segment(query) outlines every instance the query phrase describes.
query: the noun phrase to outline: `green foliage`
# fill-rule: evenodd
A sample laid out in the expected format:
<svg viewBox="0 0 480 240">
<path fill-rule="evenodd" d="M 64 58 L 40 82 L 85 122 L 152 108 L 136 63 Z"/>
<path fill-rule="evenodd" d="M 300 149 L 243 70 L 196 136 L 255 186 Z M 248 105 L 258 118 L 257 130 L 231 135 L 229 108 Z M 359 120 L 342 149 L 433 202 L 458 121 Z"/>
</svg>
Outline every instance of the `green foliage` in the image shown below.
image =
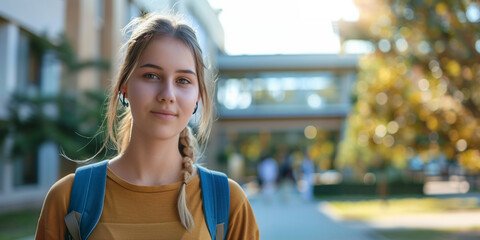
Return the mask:
<svg viewBox="0 0 480 240">
<path fill-rule="evenodd" d="M 13 158 L 26 156 L 35 153 L 40 145 L 46 141 L 52 141 L 57 143 L 65 152 L 70 157 L 74 159 L 83 159 L 91 157 L 99 150 L 103 140 L 103 134 L 96 134 L 103 120 L 102 113 L 105 109 L 103 104 L 106 94 L 102 91 L 95 92 L 87 92 L 81 95 L 74 96 L 61 95 L 53 97 L 29 97 L 16 95 L 11 99 L 9 107 L 10 117 L 7 126 L 13 134 L 14 142 L 11 153 Z"/>
<path fill-rule="evenodd" d="M 62 34 L 59 38 L 58 44 L 52 44 L 45 35 L 41 36 L 31 35 L 32 43 L 32 47 L 35 53 L 41 56 L 48 51 L 53 51 L 55 54 L 64 65 L 67 69 L 67 74 L 74 74 L 82 70 L 82 69 L 94 67 L 95 68 L 106 70 L 110 69 L 110 62 L 105 59 L 97 59 L 82 61 L 80 61 L 75 51 L 66 36 L 67 35 Z"/>
<path fill-rule="evenodd" d="M 62 93 L 56 96 L 27 95 L 15 94 L 11 97 L 8 106 L 9 113 L 7 119 L 0 121 L 0 146 L 4 146 L 4 140 L 11 136 L 13 140 L 13 146 L 9 147 L 7 155 L 9 159 L 22 158 L 36 155 L 39 146 L 47 141 L 52 141 L 58 144 L 67 156 L 73 159 L 86 159 L 95 155 L 102 146 L 104 137 L 101 127 L 103 119 L 103 112 L 105 111 L 104 102 L 107 94 L 101 90 L 76 93 Z M 61 35 L 56 43 L 52 43 L 45 35 L 41 36 L 30 35 L 33 57 L 39 58 L 48 52 L 53 54 L 62 62 L 66 69 L 66 75 L 73 75 L 86 68 L 96 68 L 102 70 L 107 70 L 111 67 L 109 61 L 102 59 L 80 61 L 76 53 L 65 35 Z M 107 149 L 102 151 L 106 153 Z"/>
</svg>

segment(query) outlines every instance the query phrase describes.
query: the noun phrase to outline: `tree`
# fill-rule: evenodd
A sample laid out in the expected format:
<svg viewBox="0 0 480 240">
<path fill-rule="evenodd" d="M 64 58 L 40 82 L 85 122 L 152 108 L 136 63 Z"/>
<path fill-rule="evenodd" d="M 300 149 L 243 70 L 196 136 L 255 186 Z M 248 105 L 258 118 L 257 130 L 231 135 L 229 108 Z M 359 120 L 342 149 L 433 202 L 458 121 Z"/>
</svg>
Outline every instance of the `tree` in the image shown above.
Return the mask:
<svg viewBox="0 0 480 240">
<path fill-rule="evenodd" d="M 361 169 L 366 169 L 370 166 L 381 168 L 386 166 L 405 167 L 409 159 L 415 156 L 421 156 L 425 162 L 443 153 L 451 161 L 457 161 L 473 174 L 480 170 L 480 22 L 479 2 L 465 0 L 389 0 L 355 0 L 360 12 L 359 21 L 355 23 L 339 22 L 339 34 L 344 40 L 357 39 L 369 41 L 376 48 L 373 52 L 362 57 L 359 63 L 359 71 L 354 93 L 355 103 L 349 117 L 345 138 L 341 144 L 337 162 L 340 167 L 350 164 L 359 164 Z"/>
</svg>

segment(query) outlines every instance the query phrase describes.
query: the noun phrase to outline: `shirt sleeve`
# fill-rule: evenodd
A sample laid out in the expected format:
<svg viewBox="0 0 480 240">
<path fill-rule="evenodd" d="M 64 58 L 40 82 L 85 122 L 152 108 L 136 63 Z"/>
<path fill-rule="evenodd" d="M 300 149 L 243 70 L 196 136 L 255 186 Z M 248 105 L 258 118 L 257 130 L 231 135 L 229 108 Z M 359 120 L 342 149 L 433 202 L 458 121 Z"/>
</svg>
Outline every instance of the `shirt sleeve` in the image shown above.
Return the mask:
<svg viewBox="0 0 480 240">
<path fill-rule="evenodd" d="M 260 234 L 258 226 L 251 206 L 246 195 L 241 187 L 233 180 L 229 179 L 230 195 L 230 206 L 229 217 L 228 230 L 226 239 L 230 239 L 241 240 L 241 239 L 250 240 L 260 239 Z"/>
<path fill-rule="evenodd" d="M 66 227 L 64 220 L 68 210 L 71 189 L 73 182 L 74 174 L 69 174 L 71 175 L 66 176 L 55 183 L 50 189 L 45 199 L 40 215 L 35 236 L 35 240 L 52 239 L 65 239 Z"/>
</svg>

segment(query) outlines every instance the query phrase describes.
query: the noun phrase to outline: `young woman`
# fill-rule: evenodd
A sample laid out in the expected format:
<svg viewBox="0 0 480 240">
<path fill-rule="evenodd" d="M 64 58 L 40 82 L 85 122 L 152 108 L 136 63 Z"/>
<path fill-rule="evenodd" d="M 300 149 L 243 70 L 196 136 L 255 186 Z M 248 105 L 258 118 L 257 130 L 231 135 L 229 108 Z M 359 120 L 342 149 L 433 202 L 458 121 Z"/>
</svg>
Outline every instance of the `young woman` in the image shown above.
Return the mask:
<svg viewBox="0 0 480 240">
<path fill-rule="evenodd" d="M 204 143 L 208 138 L 212 117 L 212 92 L 204 73 L 205 68 L 201 51 L 194 32 L 189 26 L 171 17 L 150 14 L 132 21 L 127 27 L 133 29 L 130 39 L 127 43 L 126 54 L 117 79 L 110 94 L 107 116 L 108 137 L 106 142 L 112 142 L 118 150 L 118 155 L 108 162 L 104 204 L 100 220 L 88 239 L 211 239 L 202 208 L 201 186 L 197 168 L 194 164 L 198 157 L 195 153 L 196 139 L 187 125 L 192 115 L 202 113 L 196 137 Z M 38 224 L 36 235 L 36 239 L 65 239 L 66 225 L 64 219 L 67 214 L 74 175 L 70 174 L 53 185 L 46 197 Z M 228 183 L 230 190 L 230 204 L 227 239 L 259 239 L 259 230 L 252 209 L 246 196 L 238 184 L 229 179 Z M 197 112 L 197 106 L 201 104 L 201 111 Z M 118 109 L 124 109 L 120 115 Z"/>
</svg>

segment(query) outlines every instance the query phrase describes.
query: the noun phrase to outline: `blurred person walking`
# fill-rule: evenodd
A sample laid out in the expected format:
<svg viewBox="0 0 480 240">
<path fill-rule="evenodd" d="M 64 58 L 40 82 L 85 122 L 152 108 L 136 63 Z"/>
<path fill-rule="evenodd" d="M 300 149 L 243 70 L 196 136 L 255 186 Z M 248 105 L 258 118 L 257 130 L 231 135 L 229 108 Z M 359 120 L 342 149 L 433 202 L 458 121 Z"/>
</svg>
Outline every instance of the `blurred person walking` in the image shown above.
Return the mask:
<svg viewBox="0 0 480 240">
<path fill-rule="evenodd" d="M 279 169 L 277 161 L 269 154 L 262 155 L 261 162 L 257 165 L 258 177 L 260 178 L 261 186 L 261 191 L 263 196 L 266 203 L 272 203 L 276 189 L 276 183 L 279 173 Z"/>
<path fill-rule="evenodd" d="M 303 157 L 301 165 L 302 173 L 301 188 L 300 188 L 302 199 L 307 202 L 309 202 L 313 200 L 313 191 L 314 177 L 315 169 L 314 164 L 310 157 L 308 153 L 308 151 L 305 151 L 304 157 Z"/>
<path fill-rule="evenodd" d="M 281 195 L 282 201 L 287 202 L 289 201 L 291 196 L 295 190 L 295 181 L 293 171 L 293 158 L 287 153 L 289 152 L 285 150 L 279 152 L 278 157 L 280 162 L 279 167 L 278 187 Z"/>
</svg>

